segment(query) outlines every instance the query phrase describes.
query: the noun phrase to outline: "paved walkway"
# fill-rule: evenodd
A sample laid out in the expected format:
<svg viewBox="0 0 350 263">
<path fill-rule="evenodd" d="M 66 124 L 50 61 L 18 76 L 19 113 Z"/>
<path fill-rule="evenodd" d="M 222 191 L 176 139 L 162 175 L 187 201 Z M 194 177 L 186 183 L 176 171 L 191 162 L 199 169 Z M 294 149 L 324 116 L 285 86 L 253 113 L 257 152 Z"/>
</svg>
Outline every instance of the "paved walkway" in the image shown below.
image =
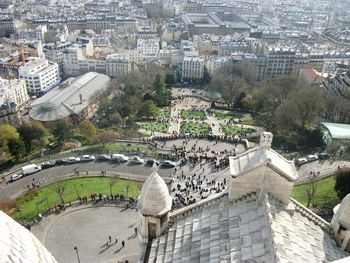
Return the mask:
<svg viewBox="0 0 350 263">
<path fill-rule="evenodd" d="M 131 262 L 137 262 L 141 251 L 141 243 L 135 234 L 134 228 L 138 226 L 139 220 L 138 214 L 135 209 L 127 209 L 115 206 L 103 206 L 97 207 L 90 205 L 78 205 L 78 206 L 66 209 L 66 211 L 58 215 L 52 215 L 45 218 L 37 226 L 33 226 L 31 230 L 48 249 L 53 255 L 59 263 L 77 262 L 77 256 L 74 247 L 77 246 L 81 263 L 92 263 L 99 262 L 103 263 L 112 262 L 116 262 L 127 259 Z M 108 245 L 106 244 L 110 235 L 112 242 Z M 124 248 L 121 243 L 123 239 L 126 244 Z M 116 238 L 118 238 L 118 242 L 116 244 Z"/>
</svg>

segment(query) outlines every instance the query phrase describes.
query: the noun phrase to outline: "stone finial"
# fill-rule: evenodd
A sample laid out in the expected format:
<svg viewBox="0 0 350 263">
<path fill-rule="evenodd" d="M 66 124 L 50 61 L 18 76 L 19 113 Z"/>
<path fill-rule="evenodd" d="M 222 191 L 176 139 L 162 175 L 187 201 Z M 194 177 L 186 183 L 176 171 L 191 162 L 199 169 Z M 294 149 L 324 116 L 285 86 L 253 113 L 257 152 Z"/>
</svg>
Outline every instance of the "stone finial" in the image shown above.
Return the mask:
<svg viewBox="0 0 350 263">
<path fill-rule="evenodd" d="M 335 238 L 339 246 L 344 250 L 349 252 L 350 250 L 350 194 L 348 194 L 342 201 L 341 203 L 336 206 L 333 210 L 334 214 L 331 223 L 334 232 Z"/>
<path fill-rule="evenodd" d="M 266 147 L 270 148 L 272 143 L 273 138 L 273 134 L 270 132 L 262 132 L 260 137 L 260 141 L 259 146 L 262 147 Z"/>
</svg>

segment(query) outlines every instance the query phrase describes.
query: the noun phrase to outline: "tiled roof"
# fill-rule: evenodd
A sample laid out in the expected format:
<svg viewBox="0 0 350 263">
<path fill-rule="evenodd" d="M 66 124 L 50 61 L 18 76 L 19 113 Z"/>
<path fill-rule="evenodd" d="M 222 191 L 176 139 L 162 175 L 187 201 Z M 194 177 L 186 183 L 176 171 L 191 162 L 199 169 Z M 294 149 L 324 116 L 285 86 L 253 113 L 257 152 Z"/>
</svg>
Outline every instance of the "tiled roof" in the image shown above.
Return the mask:
<svg viewBox="0 0 350 263">
<path fill-rule="evenodd" d="M 294 214 L 290 213 L 282 203 L 270 195 L 264 194 L 261 201 L 257 202 L 257 196 L 253 193 L 233 202 L 229 201 L 227 194 L 220 195 L 220 202 L 215 202 L 215 199 L 196 209 L 192 207 L 190 212 L 181 217 L 177 212 L 176 218 L 169 217 L 174 222 L 167 232 L 152 242 L 149 262 L 256 262 L 328 262 L 348 256 L 336 244 L 329 233 L 316 222 L 312 221 L 311 213 L 314 217 L 318 217 L 306 209 L 306 213 L 310 213 L 310 216 L 305 216 L 305 210 L 295 209 Z"/>
</svg>

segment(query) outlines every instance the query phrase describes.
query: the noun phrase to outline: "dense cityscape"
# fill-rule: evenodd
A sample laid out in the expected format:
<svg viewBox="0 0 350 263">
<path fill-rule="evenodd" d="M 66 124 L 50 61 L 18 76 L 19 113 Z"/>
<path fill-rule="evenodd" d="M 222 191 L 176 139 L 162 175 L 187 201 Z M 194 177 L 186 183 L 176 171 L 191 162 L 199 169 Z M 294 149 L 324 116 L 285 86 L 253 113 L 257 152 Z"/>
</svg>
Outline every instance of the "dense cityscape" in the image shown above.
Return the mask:
<svg viewBox="0 0 350 263">
<path fill-rule="evenodd" d="M 350 1 L 346 0 L 119 0 L 0 0 L 0 262 L 92 262 L 340 262 L 350 262 Z"/>
</svg>

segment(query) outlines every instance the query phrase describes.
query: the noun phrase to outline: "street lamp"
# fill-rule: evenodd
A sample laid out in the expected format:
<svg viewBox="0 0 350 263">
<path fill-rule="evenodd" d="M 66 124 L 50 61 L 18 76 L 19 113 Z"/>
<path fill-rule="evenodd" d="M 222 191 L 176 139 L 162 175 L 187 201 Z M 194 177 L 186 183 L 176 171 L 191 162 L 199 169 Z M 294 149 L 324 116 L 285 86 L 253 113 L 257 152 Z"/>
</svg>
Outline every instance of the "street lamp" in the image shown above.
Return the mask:
<svg viewBox="0 0 350 263">
<path fill-rule="evenodd" d="M 74 250 L 76 251 L 78 263 L 80 263 L 79 252 L 78 254 L 78 249 L 75 245 Z"/>
</svg>

